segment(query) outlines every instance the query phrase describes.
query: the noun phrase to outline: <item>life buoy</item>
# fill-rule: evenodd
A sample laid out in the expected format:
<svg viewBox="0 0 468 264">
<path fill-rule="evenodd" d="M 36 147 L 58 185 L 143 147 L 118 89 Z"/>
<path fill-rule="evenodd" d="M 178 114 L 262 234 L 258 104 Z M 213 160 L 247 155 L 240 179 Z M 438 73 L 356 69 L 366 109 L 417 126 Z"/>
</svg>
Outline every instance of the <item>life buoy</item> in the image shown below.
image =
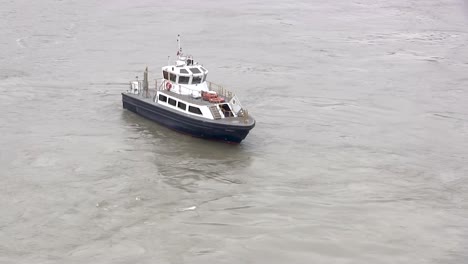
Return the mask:
<svg viewBox="0 0 468 264">
<path fill-rule="evenodd" d="M 166 82 L 166 90 L 170 91 L 171 87 L 172 89 L 172 84 L 170 82 Z"/>
</svg>

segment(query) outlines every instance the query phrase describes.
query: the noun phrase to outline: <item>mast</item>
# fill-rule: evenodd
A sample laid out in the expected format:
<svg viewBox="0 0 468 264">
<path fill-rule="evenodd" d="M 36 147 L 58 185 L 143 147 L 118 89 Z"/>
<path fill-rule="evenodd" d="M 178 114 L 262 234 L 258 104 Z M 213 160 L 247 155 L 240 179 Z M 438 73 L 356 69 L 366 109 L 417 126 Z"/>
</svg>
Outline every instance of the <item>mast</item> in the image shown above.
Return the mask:
<svg viewBox="0 0 468 264">
<path fill-rule="evenodd" d="M 181 56 L 182 54 L 181 42 L 180 38 L 180 34 L 179 33 L 177 39 L 178 45 L 178 49 L 177 56 Z"/>
<path fill-rule="evenodd" d="M 149 93 L 148 88 L 149 88 L 148 85 L 148 68 L 147 66 L 144 72 L 143 88 L 144 92 L 145 92 L 145 96 L 148 97 L 148 91 Z"/>
</svg>

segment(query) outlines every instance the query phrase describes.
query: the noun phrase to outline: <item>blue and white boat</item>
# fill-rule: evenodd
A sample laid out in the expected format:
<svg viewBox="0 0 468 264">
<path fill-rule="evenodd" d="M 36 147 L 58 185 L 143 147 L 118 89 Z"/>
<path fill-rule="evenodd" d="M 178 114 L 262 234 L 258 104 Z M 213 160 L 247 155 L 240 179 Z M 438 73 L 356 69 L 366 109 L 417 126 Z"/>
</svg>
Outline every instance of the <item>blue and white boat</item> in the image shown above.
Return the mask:
<svg viewBox="0 0 468 264">
<path fill-rule="evenodd" d="M 148 77 L 148 69 L 145 70 L 143 80 L 135 80 L 130 82 L 130 89 L 122 94 L 123 108 L 129 110 L 174 130 L 197 137 L 237 143 L 241 142 L 255 125 L 255 120 L 241 104 L 240 101 L 234 93 L 220 86 L 206 80 L 208 71 L 205 67 L 195 62 L 192 56 L 183 54 L 179 36 L 178 40 L 179 46 L 175 64 L 162 67 L 163 78 L 155 80 L 155 88 L 149 88 Z"/>
</svg>

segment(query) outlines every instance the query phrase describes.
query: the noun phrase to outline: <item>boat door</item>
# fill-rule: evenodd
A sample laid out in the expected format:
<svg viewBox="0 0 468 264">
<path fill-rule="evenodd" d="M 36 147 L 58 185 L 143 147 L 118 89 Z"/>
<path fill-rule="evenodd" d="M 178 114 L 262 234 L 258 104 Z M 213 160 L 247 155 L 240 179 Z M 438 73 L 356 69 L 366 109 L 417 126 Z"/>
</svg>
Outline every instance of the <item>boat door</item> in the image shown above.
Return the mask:
<svg viewBox="0 0 468 264">
<path fill-rule="evenodd" d="M 232 111 L 237 115 L 242 108 L 242 107 L 239 100 L 238 100 L 237 96 L 233 96 L 231 100 L 229 102 L 232 107 Z"/>
</svg>

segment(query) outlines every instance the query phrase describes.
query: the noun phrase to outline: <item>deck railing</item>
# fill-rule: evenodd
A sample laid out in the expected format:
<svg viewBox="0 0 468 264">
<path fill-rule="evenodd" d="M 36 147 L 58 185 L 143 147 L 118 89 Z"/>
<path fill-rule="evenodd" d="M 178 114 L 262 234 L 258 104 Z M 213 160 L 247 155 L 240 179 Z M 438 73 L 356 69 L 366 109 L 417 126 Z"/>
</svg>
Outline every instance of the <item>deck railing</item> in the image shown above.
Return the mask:
<svg viewBox="0 0 468 264">
<path fill-rule="evenodd" d="M 236 95 L 235 94 L 222 86 L 209 81 L 206 81 L 209 89 L 210 91 L 214 91 L 221 96 L 231 99 L 232 98 Z"/>
<path fill-rule="evenodd" d="M 214 91 L 218 93 L 217 94 L 226 98 L 231 98 L 235 96 L 235 94 L 222 86 L 211 82 L 210 81 L 206 81 L 208 87 L 210 91 Z M 155 86 L 156 90 L 166 90 L 165 86 L 164 88 L 165 79 L 161 78 L 159 79 L 155 79 Z M 181 84 L 177 84 L 185 89 L 190 90 L 194 92 L 199 92 L 199 90 L 196 90 L 192 89 L 185 85 Z"/>
</svg>

